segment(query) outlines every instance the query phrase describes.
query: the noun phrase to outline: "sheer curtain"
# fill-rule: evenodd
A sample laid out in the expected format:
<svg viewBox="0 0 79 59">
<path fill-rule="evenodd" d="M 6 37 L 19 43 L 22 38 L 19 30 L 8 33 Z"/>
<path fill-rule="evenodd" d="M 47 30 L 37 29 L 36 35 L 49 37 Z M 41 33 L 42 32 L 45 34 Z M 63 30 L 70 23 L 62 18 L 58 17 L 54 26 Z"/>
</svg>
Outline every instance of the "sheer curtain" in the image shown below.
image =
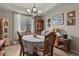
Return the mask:
<svg viewBox="0 0 79 59">
<path fill-rule="evenodd" d="M 24 32 L 27 30 L 31 30 L 29 31 L 34 32 L 34 22 L 32 18 L 33 17 L 23 15 L 18 13 L 14 13 L 14 36 L 15 40 L 17 37 L 17 33 L 15 32 L 19 31 L 23 33 Z"/>
<path fill-rule="evenodd" d="M 21 31 L 31 30 L 31 22 L 32 18 L 29 16 L 27 16 L 21 15 Z"/>
</svg>

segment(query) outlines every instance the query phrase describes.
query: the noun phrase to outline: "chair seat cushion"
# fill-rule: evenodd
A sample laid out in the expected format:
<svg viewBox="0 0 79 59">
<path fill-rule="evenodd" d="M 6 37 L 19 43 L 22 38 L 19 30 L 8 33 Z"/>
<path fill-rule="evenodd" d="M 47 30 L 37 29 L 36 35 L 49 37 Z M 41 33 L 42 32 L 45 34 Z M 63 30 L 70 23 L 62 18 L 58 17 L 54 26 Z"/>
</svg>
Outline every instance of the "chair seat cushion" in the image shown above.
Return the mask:
<svg viewBox="0 0 79 59">
<path fill-rule="evenodd" d="M 39 56 L 43 56 L 43 52 L 38 50 L 37 53 Z"/>
<path fill-rule="evenodd" d="M 43 52 L 44 50 L 44 48 L 37 48 L 38 51 Z"/>
</svg>

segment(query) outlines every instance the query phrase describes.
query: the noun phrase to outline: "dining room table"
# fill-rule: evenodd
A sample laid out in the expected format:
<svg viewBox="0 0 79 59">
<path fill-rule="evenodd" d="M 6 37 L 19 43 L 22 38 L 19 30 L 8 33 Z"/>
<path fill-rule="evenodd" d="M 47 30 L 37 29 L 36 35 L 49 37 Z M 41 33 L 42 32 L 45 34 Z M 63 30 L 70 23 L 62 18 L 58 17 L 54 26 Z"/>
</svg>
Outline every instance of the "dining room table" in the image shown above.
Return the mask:
<svg viewBox="0 0 79 59">
<path fill-rule="evenodd" d="M 25 50 L 29 52 L 31 54 L 35 53 L 34 52 L 33 50 L 35 46 L 44 47 L 44 38 L 46 38 L 42 35 L 24 35 L 22 38 L 22 39 L 24 46 Z"/>
</svg>

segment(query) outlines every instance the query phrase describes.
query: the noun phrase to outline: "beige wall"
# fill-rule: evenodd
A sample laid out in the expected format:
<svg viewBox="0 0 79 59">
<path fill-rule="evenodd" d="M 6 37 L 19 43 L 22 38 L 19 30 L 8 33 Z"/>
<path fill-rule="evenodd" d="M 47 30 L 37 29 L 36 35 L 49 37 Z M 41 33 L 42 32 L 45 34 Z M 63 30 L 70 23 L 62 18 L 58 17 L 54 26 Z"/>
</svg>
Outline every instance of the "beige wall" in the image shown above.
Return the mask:
<svg viewBox="0 0 79 59">
<path fill-rule="evenodd" d="M 46 13 L 44 17 L 45 21 L 46 21 L 45 26 L 46 29 L 48 29 L 47 25 L 47 21 L 46 20 L 49 18 L 53 19 L 52 18 L 52 17 L 59 14 L 64 13 L 64 25 L 59 25 L 55 27 L 62 28 L 68 33 L 68 36 L 69 34 L 72 38 L 70 45 L 72 51 L 73 50 L 78 53 L 79 53 L 79 4 L 59 4 L 57 5 L 53 8 L 47 12 Z M 67 23 L 67 14 L 70 10 L 71 11 L 74 10 L 76 11 L 76 25 L 68 26 Z"/>
<path fill-rule="evenodd" d="M 12 40 L 14 39 L 13 35 L 14 29 L 13 30 L 14 26 L 14 18 L 13 20 L 14 16 L 13 18 L 13 12 L 10 11 L 0 10 L 0 18 L 6 16 L 8 18 L 9 22 L 9 39 Z"/>
</svg>

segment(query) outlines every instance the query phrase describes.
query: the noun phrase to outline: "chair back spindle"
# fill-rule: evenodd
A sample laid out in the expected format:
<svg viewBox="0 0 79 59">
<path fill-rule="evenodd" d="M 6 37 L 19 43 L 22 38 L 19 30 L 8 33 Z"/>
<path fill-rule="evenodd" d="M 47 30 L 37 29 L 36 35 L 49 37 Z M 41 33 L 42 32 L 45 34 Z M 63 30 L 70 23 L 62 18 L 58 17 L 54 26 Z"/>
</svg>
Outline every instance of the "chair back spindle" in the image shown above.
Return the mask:
<svg viewBox="0 0 79 59">
<path fill-rule="evenodd" d="M 45 43 L 43 55 L 49 54 L 51 57 L 53 54 L 53 49 L 56 37 L 56 34 L 53 32 L 52 31 L 49 35 L 45 36 L 45 42 L 43 43 Z"/>
<path fill-rule="evenodd" d="M 22 50 L 24 53 L 24 46 L 22 40 L 22 34 L 21 36 L 20 32 L 17 32 L 19 38 L 19 42 Z"/>
</svg>

